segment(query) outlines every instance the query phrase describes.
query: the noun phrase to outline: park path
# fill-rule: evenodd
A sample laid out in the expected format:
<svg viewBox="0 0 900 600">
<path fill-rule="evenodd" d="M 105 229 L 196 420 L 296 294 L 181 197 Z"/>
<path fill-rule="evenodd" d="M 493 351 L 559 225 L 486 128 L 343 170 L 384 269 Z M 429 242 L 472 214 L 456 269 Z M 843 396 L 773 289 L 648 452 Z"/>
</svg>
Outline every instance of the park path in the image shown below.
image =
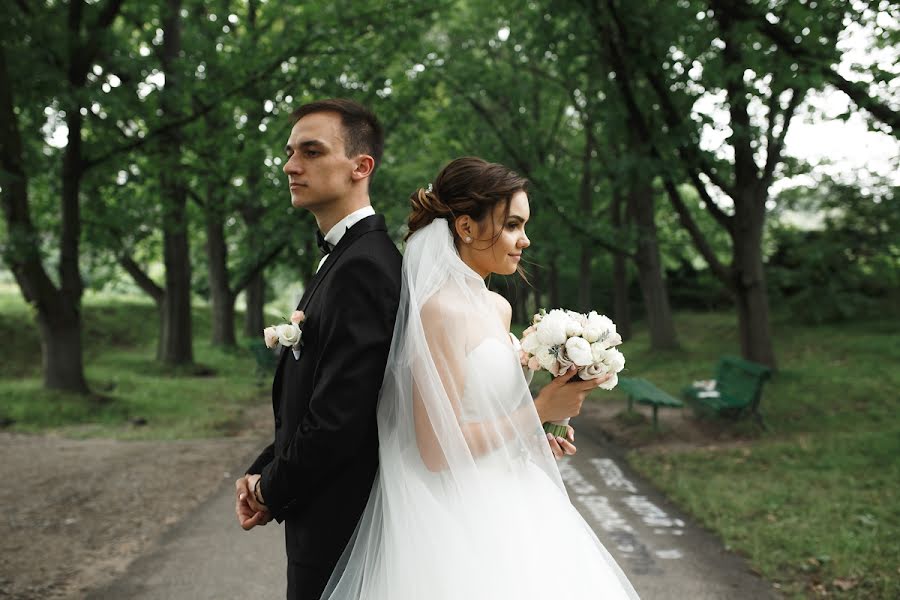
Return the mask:
<svg viewBox="0 0 900 600">
<path fill-rule="evenodd" d="M 578 454 L 560 464 L 560 469 L 572 501 L 627 575 L 640 596 L 646 600 L 725 600 L 761 600 L 778 598 L 771 585 L 752 572 L 743 559 L 725 549 L 721 541 L 676 508 L 654 488 L 628 468 L 619 449 L 605 441 L 599 428 L 581 426 L 577 433 Z"/>
<path fill-rule="evenodd" d="M 721 542 L 669 504 L 666 499 L 628 469 L 617 449 L 605 442 L 601 434 L 586 426 L 578 431 L 578 454 L 561 462 L 561 471 L 573 502 L 621 566 L 644 600 L 704 600 L 708 599 L 761 600 L 776 597 L 770 585 L 751 572 L 741 558 L 725 550 Z M 260 600 L 285 598 L 285 561 L 281 526 L 274 523 L 248 533 L 238 529 L 233 512 L 233 482 L 224 482 L 214 494 L 163 535 L 153 549 L 133 562 L 124 574 L 109 585 L 88 595 L 91 600 L 157 600 L 238 598 Z"/>
</svg>

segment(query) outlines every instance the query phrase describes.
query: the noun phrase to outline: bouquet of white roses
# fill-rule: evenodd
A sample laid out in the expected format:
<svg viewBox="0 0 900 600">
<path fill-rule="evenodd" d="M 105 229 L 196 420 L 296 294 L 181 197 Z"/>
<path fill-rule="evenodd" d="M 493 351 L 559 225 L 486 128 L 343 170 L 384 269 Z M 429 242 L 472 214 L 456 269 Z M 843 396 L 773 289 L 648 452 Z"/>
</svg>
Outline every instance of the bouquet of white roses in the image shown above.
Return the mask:
<svg viewBox="0 0 900 600">
<path fill-rule="evenodd" d="M 586 315 L 569 310 L 555 309 L 548 312 L 543 309 L 534 316 L 532 325 L 523 332 L 521 360 L 523 365 L 534 371 L 546 370 L 556 377 L 563 375 L 574 365 L 577 369 L 576 375 L 583 380 L 595 379 L 611 373 L 610 379 L 598 386 L 609 391 L 618 384 L 617 373 L 624 369 L 625 361 L 623 354 L 615 347 L 623 342 L 612 320 L 593 311 Z M 564 421 L 548 423 L 544 425 L 546 431 L 555 435 L 566 436 L 568 419 Z"/>
</svg>

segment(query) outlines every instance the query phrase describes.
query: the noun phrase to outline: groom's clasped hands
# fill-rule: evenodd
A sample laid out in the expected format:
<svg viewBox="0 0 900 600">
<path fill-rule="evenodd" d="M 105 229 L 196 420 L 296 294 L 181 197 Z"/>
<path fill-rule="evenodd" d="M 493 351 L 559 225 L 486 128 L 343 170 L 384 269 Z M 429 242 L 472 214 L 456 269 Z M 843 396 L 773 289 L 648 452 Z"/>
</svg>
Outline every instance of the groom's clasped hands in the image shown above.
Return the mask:
<svg viewBox="0 0 900 600">
<path fill-rule="evenodd" d="M 255 487 L 261 475 L 246 475 L 236 480 L 236 516 L 243 530 L 249 530 L 254 527 L 266 525 L 272 518 L 267 508 L 256 498 Z"/>
</svg>

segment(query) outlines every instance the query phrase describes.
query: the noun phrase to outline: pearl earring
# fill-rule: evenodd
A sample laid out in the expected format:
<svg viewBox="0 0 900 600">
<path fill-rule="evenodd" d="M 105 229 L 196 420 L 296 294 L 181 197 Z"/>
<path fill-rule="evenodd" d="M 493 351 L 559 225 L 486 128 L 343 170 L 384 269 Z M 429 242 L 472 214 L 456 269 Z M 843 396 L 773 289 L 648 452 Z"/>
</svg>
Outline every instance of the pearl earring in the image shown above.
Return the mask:
<svg viewBox="0 0 900 600">
<path fill-rule="evenodd" d="M 466 244 L 467 243 L 471 243 L 472 242 L 472 238 L 467 236 L 465 239 Z"/>
</svg>

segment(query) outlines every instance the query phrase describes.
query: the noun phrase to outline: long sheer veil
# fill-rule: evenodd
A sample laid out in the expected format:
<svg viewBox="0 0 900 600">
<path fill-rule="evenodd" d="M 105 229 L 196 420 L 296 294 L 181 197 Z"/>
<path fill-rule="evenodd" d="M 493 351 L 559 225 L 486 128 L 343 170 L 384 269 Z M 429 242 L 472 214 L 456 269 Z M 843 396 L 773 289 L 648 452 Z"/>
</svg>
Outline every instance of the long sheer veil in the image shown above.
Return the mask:
<svg viewBox="0 0 900 600">
<path fill-rule="evenodd" d="M 516 353 L 485 282 L 459 258 L 446 219 L 438 219 L 409 237 L 404 259 L 401 299 L 377 412 L 380 466 L 366 509 L 321 598 L 409 599 L 416 598 L 510 598 L 509 581 L 518 581 L 528 590 L 560 589 L 560 582 L 551 585 L 539 568 L 548 566 L 544 554 L 559 555 L 559 546 L 547 542 L 553 522 L 574 517 L 566 514 L 540 514 L 539 507 L 560 506 L 559 513 L 573 511 L 542 429 Z M 604 549 L 602 553 L 620 580 L 627 582 Z"/>
</svg>

